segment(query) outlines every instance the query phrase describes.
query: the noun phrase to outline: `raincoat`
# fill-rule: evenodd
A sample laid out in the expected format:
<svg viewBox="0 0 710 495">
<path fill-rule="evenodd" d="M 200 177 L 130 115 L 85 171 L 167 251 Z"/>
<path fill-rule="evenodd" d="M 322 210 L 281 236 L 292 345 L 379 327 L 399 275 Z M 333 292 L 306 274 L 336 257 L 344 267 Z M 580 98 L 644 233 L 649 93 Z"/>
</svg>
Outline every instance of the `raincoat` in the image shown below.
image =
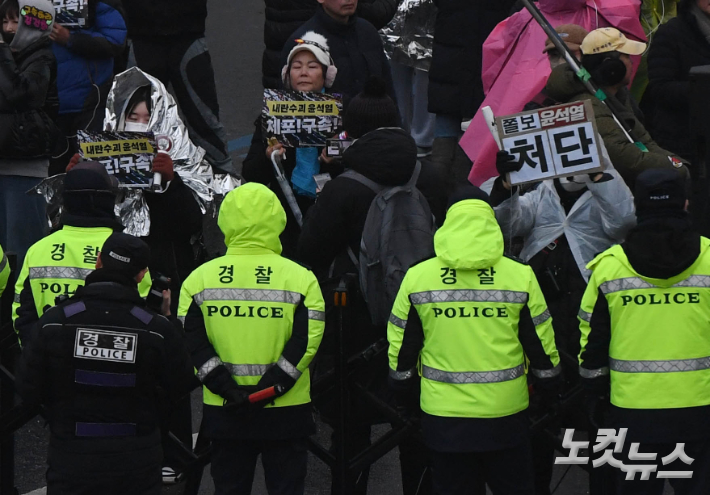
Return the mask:
<svg viewBox="0 0 710 495">
<path fill-rule="evenodd" d="M 603 147 L 602 159 L 605 166 L 605 173 L 613 176 L 612 180 L 596 182 L 589 181 L 587 185 L 588 189 L 577 201 L 567 215 L 552 180 L 545 180 L 535 189 L 520 196 L 518 191 L 495 208 L 497 219 L 505 236 L 511 239 L 518 236 L 524 236 L 524 246 L 519 258 L 526 262 L 548 245 L 556 240 L 564 234 L 582 276 L 587 282 L 591 273 L 586 267 L 596 254 L 609 248 L 614 244 L 622 242 L 630 228 L 636 223 L 633 195 L 617 171 L 611 165 L 606 151 Z"/>
<path fill-rule="evenodd" d="M 490 35 L 483 46 L 483 63 L 482 80 L 486 97 L 480 108 L 490 105 L 495 115 L 509 115 L 518 112 L 543 89 L 551 71 L 546 54 L 542 53 L 547 37 L 542 29 L 532 18 L 526 9 L 515 14 L 499 24 Z M 641 2 L 637 0 L 539 0 L 538 7 L 552 25 L 577 24 L 590 31 L 598 28 L 611 26 L 621 30 L 629 39 L 646 40 L 639 19 Z M 459 144 L 474 163 L 469 179 L 474 185 L 479 185 L 489 178 L 496 175 L 495 166 L 495 155 L 497 148 L 479 109 Z M 635 69 L 641 58 L 633 57 Z"/>
</svg>

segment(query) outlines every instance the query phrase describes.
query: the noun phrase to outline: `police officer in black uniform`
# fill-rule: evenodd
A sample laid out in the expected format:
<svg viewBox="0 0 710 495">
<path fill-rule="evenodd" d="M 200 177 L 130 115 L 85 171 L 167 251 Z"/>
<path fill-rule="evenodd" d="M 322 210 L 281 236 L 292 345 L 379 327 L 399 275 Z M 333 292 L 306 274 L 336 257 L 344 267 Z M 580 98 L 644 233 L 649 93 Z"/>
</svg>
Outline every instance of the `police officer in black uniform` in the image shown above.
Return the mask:
<svg viewBox="0 0 710 495">
<path fill-rule="evenodd" d="M 189 392 L 193 384 L 194 374 L 178 326 L 150 309 L 139 295 L 137 285 L 146 273 L 150 254 L 149 248 L 141 239 L 115 232 L 105 242 L 93 272 L 86 279 L 86 285 L 70 298 L 47 311 L 32 330 L 32 337 L 23 351 L 17 375 L 17 389 L 26 403 L 45 406 L 51 433 L 48 457 L 48 495 L 71 494 L 159 494 L 161 489 L 161 408 Z M 169 315 L 170 293 L 165 291 L 163 309 Z"/>
</svg>

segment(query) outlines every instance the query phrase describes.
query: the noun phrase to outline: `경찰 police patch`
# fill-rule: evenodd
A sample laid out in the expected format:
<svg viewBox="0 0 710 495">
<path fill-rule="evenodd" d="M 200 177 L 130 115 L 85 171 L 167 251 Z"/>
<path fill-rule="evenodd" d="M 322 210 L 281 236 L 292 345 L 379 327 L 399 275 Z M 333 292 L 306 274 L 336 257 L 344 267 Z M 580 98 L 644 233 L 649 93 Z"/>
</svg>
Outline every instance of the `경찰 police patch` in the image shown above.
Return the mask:
<svg viewBox="0 0 710 495">
<path fill-rule="evenodd" d="M 84 359 L 130 363 L 134 363 L 135 359 L 137 344 L 137 335 L 128 333 L 123 333 L 92 329 L 78 328 L 76 332 L 75 348 L 74 357 Z"/>
</svg>

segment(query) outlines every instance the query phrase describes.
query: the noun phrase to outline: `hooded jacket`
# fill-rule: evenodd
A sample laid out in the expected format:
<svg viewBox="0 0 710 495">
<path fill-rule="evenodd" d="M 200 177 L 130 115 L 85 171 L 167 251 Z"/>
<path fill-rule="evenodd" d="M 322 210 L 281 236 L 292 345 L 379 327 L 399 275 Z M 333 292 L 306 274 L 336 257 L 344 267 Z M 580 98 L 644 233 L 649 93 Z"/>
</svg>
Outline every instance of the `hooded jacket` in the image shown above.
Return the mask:
<svg viewBox="0 0 710 495">
<path fill-rule="evenodd" d="M 262 184 L 246 184 L 227 195 L 220 208 L 218 224 L 224 235 L 227 254 L 201 266 L 191 274 L 182 286 L 178 315 L 184 319 L 187 340 L 198 377 L 204 384 L 204 423 L 211 437 L 278 439 L 307 436 L 314 431 L 310 405 L 310 381 L 308 369 L 322 338 L 325 317 L 324 302 L 314 275 L 307 269 L 280 256 L 281 248 L 279 236 L 286 224 L 286 215 L 277 197 Z M 224 398 L 237 386 L 264 389 L 275 384 L 291 385 L 286 393 L 264 409 L 249 410 L 239 415 L 222 407 Z"/>
<path fill-rule="evenodd" d="M 425 441 L 431 449 L 443 451 L 471 451 L 498 450 L 519 444 L 526 428 L 517 415 L 528 407 L 527 383 L 521 366 L 527 355 L 532 373 L 542 380 L 551 379 L 560 374 L 558 353 L 555 347 L 551 321 L 544 299 L 531 268 L 504 256 L 503 236 L 491 207 L 482 200 L 468 199 L 456 203 L 449 208 L 444 224 L 435 234 L 434 242 L 436 257 L 409 268 L 393 307 L 388 326 L 390 377 L 395 381 L 409 381 L 418 369 L 422 377 L 421 405 L 425 415 L 422 421 Z M 482 385 L 469 385 L 492 371 L 500 371 L 500 380 Z M 486 370 L 478 377 L 470 378 L 466 375 Z M 520 373 L 509 373 L 518 368 Z"/>
<path fill-rule="evenodd" d="M 644 170 L 651 168 L 675 168 L 671 158 L 674 154 L 658 146 L 636 116 L 628 99 L 619 100 L 618 97 L 628 93 L 618 93 L 616 97 L 609 94 L 608 98 L 615 100 L 623 110 L 620 117 L 629 124 L 636 138 L 648 148 L 648 152 L 641 151 L 634 143 L 630 142 L 621 128 L 616 124 L 612 113 L 604 103 L 593 95 L 589 93 L 567 64 L 562 64 L 554 69 L 549 78 L 545 89 L 550 97 L 561 102 L 570 102 L 584 100 L 590 100 L 592 104 L 596 123 L 597 131 L 603 140 L 612 163 L 632 190 L 636 176 Z"/>
<path fill-rule="evenodd" d="M 58 114 L 57 79 L 56 61 L 51 49 L 49 37 L 55 9 L 49 0 L 31 0 L 20 2 L 20 11 L 27 4 L 53 17 L 48 24 L 46 19 L 35 26 L 35 22 L 38 18 L 21 14 L 17 32 L 11 44 L 0 43 L 0 160 L 8 158 L 48 158 L 65 144 L 63 137 L 54 122 Z M 13 175 L 23 175 L 20 170 L 17 174 L 9 172 Z M 28 17 L 29 25 L 24 21 Z M 0 166 L 0 174 L 4 173 Z"/>
<path fill-rule="evenodd" d="M 345 177 L 336 177 L 325 185 L 316 202 L 305 219 L 297 250 L 297 259 L 310 266 L 319 277 L 324 276 L 336 257 L 350 247 L 357 257 L 359 252 L 362 233 L 371 203 L 376 195 L 371 189 L 353 179 Z M 343 154 L 343 165 L 345 169 L 352 169 L 379 184 L 390 187 L 407 184 L 413 173 L 416 163 L 416 145 L 410 135 L 400 128 L 382 128 L 370 132 L 354 142 Z"/>
</svg>

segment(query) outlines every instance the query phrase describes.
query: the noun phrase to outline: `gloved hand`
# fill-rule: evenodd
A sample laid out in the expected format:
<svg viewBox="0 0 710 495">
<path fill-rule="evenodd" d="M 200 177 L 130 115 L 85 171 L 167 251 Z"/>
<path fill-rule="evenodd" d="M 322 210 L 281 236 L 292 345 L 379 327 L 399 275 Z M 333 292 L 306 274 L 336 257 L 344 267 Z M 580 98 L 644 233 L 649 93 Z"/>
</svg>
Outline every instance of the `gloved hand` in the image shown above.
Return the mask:
<svg viewBox="0 0 710 495">
<path fill-rule="evenodd" d="M 585 397 L 584 404 L 584 409 L 588 420 L 592 427 L 596 429 L 603 427 L 604 423 L 604 419 L 610 402 L 608 396 L 602 396 L 595 394 L 589 394 Z"/>
<path fill-rule="evenodd" d="M 561 373 L 551 378 L 537 379 L 534 383 L 534 390 L 542 397 L 543 401 L 549 405 L 555 403 L 561 394 L 564 383 L 562 374 Z"/>
<path fill-rule="evenodd" d="M 174 167 L 173 162 L 171 158 L 168 154 L 163 152 L 158 152 L 153 161 L 152 168 L 152 172 L 156 173 L 160 173 L 162 176 L 163 183 L 171 181 L 174 179 Z"/>
<path fill-rule="evenodd" d="M 278 366 L 274 365 L 266 371 L 259 381 L 256 388 L 259 390 L 263 390 L 278 384 L 282 385 L 286 391 L 290 390 L 295 385 L 296 381 Z"/>
<path fill-rule="evenodd" d="M 496 160 L 496 169 L 500 177 L 506 179 L 506 174 L 519 171 L 522 167 L 523 163 L 516 163 L 514 155 L 513 155 L 504 150 L 497 151 Z"/>
<path fill-rule="evenodd" d="M 402 418 L 406 421 L 419 414 L 420 406 L 420 398 L 419 387 L 411 387 L 404 389 L 395 391 L 395 402 L 397 411 Z"/>
<path fill-rule="evenodd" d="M 227 390 L 226 390 L 221 394 L 224 399 L 224 407 L 231 409 L 240 409 L 249 405 L 249 392 L 237 386 L 231 387 Z"/>
<path fill-rule="evenodd" d="M 68 172 L 76 165 L 81 161 L 81 156 L 78 152 L 72 156 L 65 170 L 67 172 Z"/>
</svg>

